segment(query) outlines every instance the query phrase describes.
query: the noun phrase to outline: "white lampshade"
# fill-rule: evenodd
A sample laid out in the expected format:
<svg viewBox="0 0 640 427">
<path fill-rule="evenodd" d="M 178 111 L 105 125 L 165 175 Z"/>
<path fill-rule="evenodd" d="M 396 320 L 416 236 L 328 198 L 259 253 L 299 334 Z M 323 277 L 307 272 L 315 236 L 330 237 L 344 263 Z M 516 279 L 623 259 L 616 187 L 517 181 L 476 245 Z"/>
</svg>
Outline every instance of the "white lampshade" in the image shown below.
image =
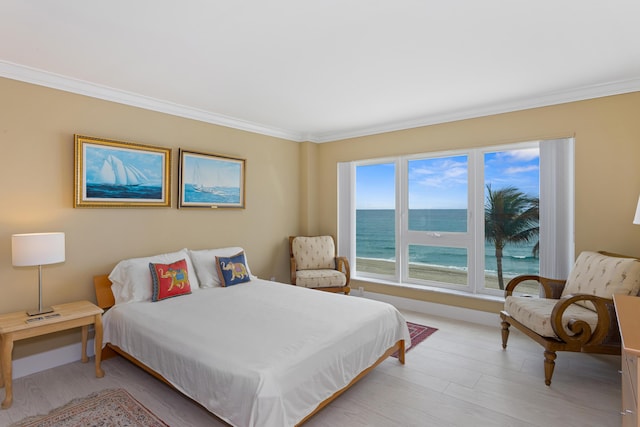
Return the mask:
<svg viewBox="0 0 640 427">
<path fill-rule="evenodd" d="M 65 234 L 62 232 L 52 232 L 50 233 L 40 233 L 18 234 L 12 235 L 12 264 L 15 266 L 31 266 L 53 264 L 65 261 Z"/>
<path fill-rule="evenodd" d="M 633 224 L 640 224 L 640 199 L 639 197 L 638 204 L 636 209 L 635 216 L 633 222 Z"/>
</svg>

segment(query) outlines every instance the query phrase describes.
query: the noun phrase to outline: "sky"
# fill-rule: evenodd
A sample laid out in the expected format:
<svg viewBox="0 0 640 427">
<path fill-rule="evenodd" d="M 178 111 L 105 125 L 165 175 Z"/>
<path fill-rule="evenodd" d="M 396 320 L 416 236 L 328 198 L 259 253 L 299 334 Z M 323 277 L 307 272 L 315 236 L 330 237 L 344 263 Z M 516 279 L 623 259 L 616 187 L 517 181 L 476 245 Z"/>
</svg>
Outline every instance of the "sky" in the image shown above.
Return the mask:
<svg viewBox="0 0 640 427">
<path fill-rule="evenodd" d="M 467 194 L 468 182 L 468 161 L 466 155 L 410 160 L 408 166 L 409 209 L 466 209 L 468 201 Z M 494 190 L 509 186 L 514 186 L 530 196 L 539 196 L 539 152 L 537 148 L 485 153 L 484 158 L 485 187 L 489 183 Z M 395 205 L 395 166 L 392 162 L 386 164 L 366 165 L 358 166 L 356 170 L 356 209 L 393 209 Z"/>
<path fill-rule="evenodd" d="M 129 165 L 133 166 L 142 172 L 148 179 L 150 184 L 158 185 L 162 184 L 163 172 L 163 164 L 164 158 L 161 153 L 117 147 L 107 147 L 99 145 L 85 144 L 85 153 L 84 163 L 86 178 L 87 182 L 100 182 L 99 174 L 105 160 L 110 155 L 115 157 L 122 161 L 125 165 Z"/>
<path fill-rule="evenodd" d="M 241 162 L 230 159 L 217 159 L 211 156 L 204 156 L 184 153 L 184 165 L 183 178 L 185 183 L 202 185 L 206 187 L 238 187 L 241 180 Z M 196 171 L 196 164 L 197 166 L 197 174 Z"/>
</svg>

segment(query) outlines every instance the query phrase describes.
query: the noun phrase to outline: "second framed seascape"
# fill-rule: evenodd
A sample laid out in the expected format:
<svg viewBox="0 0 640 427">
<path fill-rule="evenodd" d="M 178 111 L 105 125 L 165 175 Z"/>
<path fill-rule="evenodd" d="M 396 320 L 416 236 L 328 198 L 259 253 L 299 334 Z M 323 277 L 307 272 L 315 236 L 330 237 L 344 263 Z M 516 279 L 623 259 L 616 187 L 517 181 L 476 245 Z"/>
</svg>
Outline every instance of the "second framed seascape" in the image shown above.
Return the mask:
<svg viewBox="0 0 640 427">
<path fill-rule="evenodd" d="M 246 160 L 215 154 L 210 154 L 184 150 L 180 149 L 179 198 L 178 208 L 192 207 L 205 208 L 245 208 L 245 166 Z"/>
</svg>

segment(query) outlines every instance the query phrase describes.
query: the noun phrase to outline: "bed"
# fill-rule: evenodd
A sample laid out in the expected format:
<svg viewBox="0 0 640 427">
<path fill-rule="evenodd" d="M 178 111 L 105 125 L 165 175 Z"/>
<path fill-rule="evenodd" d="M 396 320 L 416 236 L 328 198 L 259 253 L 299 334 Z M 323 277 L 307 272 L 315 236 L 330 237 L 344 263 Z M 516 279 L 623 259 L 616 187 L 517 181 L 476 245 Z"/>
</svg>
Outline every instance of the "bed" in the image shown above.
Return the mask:
<svg viewBox="0 0 640 427">
<path fill-rule="evenodd" d="M 214 267 L 241 248 L 223 248 L 213 250 L 191 251 L 185 249 L 176 253 L 121 261 L 109 276 L 95 276 L 97 304 L 109 309 L 103 316 L 105 352 L 114 351 L 132 361 L 201 405 L 221 419 L 235 426 L 288 426 L 302 424 L 385 359 L 397 351 L 399 363 L 404 363 L 404 351 L 411 344 L 405 318 L 393 306 L 381 302 L 318 291 L 260 279 L 245 271 L 250 279 L 232 286 L 216 285 Z M 148 287 L 156 285 L 149 278 L 149 265 L 156 266 L 181 257 L 186 259 L 191 292 L 157 301 L 148 298 Z M 131 282 L 123 284 L 123 277 Z"/>
</svg>

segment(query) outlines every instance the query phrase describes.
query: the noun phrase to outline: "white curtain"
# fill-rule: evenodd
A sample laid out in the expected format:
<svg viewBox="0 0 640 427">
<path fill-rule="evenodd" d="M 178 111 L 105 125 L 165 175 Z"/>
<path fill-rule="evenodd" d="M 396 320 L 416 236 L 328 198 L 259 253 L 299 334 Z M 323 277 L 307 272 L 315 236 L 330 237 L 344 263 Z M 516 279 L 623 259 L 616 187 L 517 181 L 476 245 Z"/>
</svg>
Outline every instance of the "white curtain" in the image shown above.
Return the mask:
<svg viewBox="0 0 640 427">
<path fill-rule="evenodd" d="M 355 239 L 355 209 L 354 205 L 355 199 L 352 195 L 355 189 L 354 178 L 355 180 L 355 164 L 351 162 L 338 163 L 338 197 L 337 216 L 338 214 L 337 247 L 338 255 L 348 257 L 352 271 L 355 266 L 355 241 L 352 245 L 352 239 Z"/>
<path fill-rule="evenodd" d="M 540 141 L 540 275 L 546 277 L 566 280 L 574 261 L 574 139 L 569 137 L 564 139 Z"/>
</svg>

